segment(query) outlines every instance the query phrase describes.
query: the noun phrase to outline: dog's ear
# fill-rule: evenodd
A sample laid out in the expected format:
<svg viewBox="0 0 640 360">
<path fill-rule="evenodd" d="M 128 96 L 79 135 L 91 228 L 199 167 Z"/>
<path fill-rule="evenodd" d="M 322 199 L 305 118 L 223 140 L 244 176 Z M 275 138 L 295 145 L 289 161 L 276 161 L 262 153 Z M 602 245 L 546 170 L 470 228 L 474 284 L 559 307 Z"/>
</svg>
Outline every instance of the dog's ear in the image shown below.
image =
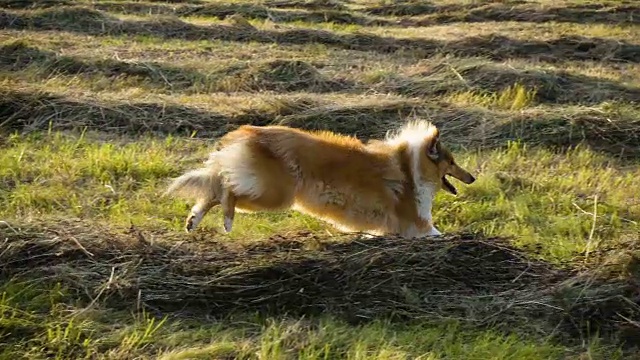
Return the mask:
<svg viewBox="0 0 640 360">
<path fill-rule="evenodd" d="M 429 157 L 433 160 L 435 161 L 439 159 L 440 155 L 439 150 L 439 130 L 435 127 L 430 134 L 426 149 L 427 155 Z"/>
</svg>

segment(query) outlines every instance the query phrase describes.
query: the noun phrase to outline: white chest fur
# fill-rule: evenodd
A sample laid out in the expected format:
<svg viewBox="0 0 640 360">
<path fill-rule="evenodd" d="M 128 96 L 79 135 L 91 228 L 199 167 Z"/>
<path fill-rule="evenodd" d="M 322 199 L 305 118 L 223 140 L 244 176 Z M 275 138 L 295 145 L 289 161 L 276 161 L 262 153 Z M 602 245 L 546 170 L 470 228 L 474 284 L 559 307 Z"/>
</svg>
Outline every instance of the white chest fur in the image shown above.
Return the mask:
<svg viewBox="0 0 640 360">
<path fill-rule="evenodd" d="M 441 233 L 433 226 L 432 215 L 432 210 L 434 195 L 435 197 L 436 188 L 433 184 L 416 180 L 415 187 L 415 199 L 417 210 L 418 215 L 420 218 L 425 220 L 431 225 L 429 231 L 425 235 L 440 235 Z"/>
</svg>

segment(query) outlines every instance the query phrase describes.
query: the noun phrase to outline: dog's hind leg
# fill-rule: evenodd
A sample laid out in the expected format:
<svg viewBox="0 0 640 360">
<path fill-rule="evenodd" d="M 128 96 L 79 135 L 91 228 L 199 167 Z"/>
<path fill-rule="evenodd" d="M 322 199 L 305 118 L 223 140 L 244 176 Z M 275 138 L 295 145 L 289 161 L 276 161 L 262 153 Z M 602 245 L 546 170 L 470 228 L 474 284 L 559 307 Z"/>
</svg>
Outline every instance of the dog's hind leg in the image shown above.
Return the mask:
<svg viewBox="0 0 640 360">
<path fill-rule="evenodd" d="M 222 195 L 221 199 L 221 203 L 223 211 L 224 221 L 224 228 L 227 233 L 231 232 L 234 220 L 235 212 L 236 201 L 236 197 L 230 188 L 225 188 Z"/>
<path fill-rule="evenodd" d="M 186 220 L 185 227 L 185 231 L 189 232 L 193 231 L 198 225 L 209 210 L 220 203 L 216 200 L 212 199 L 201 199 L 193 206 L 189 215 Z"/>
</svg>

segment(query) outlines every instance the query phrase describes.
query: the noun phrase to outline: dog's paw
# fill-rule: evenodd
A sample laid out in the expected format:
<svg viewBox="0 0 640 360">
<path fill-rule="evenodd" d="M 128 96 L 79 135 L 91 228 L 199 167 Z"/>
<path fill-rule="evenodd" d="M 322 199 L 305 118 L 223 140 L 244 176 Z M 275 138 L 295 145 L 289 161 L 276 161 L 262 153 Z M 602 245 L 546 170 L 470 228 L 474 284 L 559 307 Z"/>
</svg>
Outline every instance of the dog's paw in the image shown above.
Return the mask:
<svg viewBox="0 0 640 360">
<path fill-rule="evenodd" d="M 430 231 L 429 231 L 427 235 L 432 236 L 439 236 L 443 234 L 434 227 L 436 226 L 432 226 Z"/>
<path fill-rule="evenodd" d="M 190 215 L 186 220 L 184 228 L 187 233 L 188 233 L 192 232 L 194 227 L 193 225 L 194 215 Z"/>
<path fill-rule="evenodd" d="M 232 229 L 233 223 L 233 219 L 229 217 L 225 217 L 224 220 L 224 228 L 226 233 L 230 233 Z"/>
</svg>

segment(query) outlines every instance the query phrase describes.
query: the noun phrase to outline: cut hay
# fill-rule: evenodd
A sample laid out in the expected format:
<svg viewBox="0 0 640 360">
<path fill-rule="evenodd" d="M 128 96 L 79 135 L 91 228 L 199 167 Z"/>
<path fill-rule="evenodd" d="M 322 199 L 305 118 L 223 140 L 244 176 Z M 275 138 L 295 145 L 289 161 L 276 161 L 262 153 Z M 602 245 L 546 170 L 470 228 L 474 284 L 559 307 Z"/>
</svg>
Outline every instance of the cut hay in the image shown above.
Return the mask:
<svg viewBox="0 0 640 360">
<path fill-rule="evenodd" d="M 308 234 L 243 245 L 223 243 L 213 239 L 185 242 L 185 237 L 175 234 L 145 235 L 134 229 L 127 233 L 117 233 L 82 222 L 65 221 L 48 228 L 2 226 L 0 233 L 5 240 L 0 246 L 0 279 L 7 280 L 13 278 L 60 282 L 75 294 L 76 300 L 119 309 L 132 309 L 140 306 L 165 315 L 209 315 L 221 317 L 236 313 L 260 313 L 270 315 L 314 315 L 330 314 L 354 323 L 383 318 L 406 321 L 421 319 L 455 319 L 473 326 L 491 326 L 508 330 L 516 324 L 526 331 L 561 337 L 579 336 L 588 331 L 600 331 L 604 335 L 611 334 L 640 314 L 639 293 L 626 281 L 604 282 L 588 274 L 576 274 L 526 256 L 503 239 L 469 234 L 448 235 L 442 238 L 407 240 L 389 237 L 369 239 L 347 236 L 325 240 Z"/>
<path fill-rule="evenodd" d="M 341 1 L 331 0 L 269 0 L 265 2 L 266 6 L 270 8 L 298 8 L 308 10 L 347 10 L 347 8 Z"/>
<path fill-rule="evenodd" d="M 240 91 L 253 92 L 269 91 L 284 92 L 300 91 L 315 92 L 326 92 L 339 91 L 351 87 L 346 81 L 330 79 L 324 76 L 311 64 L 297 60 L 275 60 L 247 66 L 232 66 L 207 75 L 187 68 L 175 67 L 166 63 L 123 61 L 112 59 L 103 59 L 97 60 L 58 55 L 57 53 L 31 46 L 19 40 L 0 46 L 0 68 L 12 71 L 30 70 L 37 73 L 45 79 L 54 75 L 81 76 L 99 75 L 113 79 L 125 77 L 137 81 L 141 86 L 165 89 L 172 91 L 197 92 L 236 92 Z"/>
<path fill-rule="evenodd" d="M 373 101 L 369 100 L 346 106 L 331 104 L 311 108 L 286 116 L 280 116 L 275 119 L 275 124 L 288 126 L 310 130 L 330 130 L 367 139 L 372 137 L 382 138 L 388 130 L 396 128 L 403 124 L 407 117 L 418 112 L 423 105 L 417 101 Z"/>
<path fill-rule="evenodd" d="M 74 130 L 85 129 L 114 134 L 125 134 L 158 133 L 162 134 L 191 132 L 200 129 L 214 136 L 220 136 L 228 131 L 227 126 L 234 118 L 201 111 L 197 109 L 174 104 L 150 103 L 110 103 L 87 99 L 83 101 L 73 100 L 44 92 L 31 93 L 4 90 L 0 90 L 0 130 L 28 132 L 47 130 Z"/>
<path fill-rule="evenodd" d="M 449 54 L 457 54 L 461 56 L 476 56 L 485 57 L 495 60 L 508 60 L 514 58 L 533 59 L 553 63 L 567 60 L 580 61 L 601 61 L 615 63 L 640 63 L 640 45 L 608 39 L 573 35 L 560 37 L 544 41 L 538 40 L 525 41 L 511 38 L 497 34 L 492 34 L 485 36 L 474 36 L 461 39 L 450 44 L 451 48 Z"/>
<path fill-rule="evenodd" d="M 70 5 L 72 1 L 62 0 L 4 0 L 0 3 L 0 7 L 14 9 L 27 9 L 48 8 L 58 6 L 63 6 Z"/>
<path fill-rule="evenodd" d="M 50 78 L 57 75 L 78 76 L 100 75 L 113 79 L 126 77 L 137 79 L 142 86 L 151 85 L 156 88 L 164 88 L 170 90 L 186 90 L 190 88 L 199 87 L 206 83 L 206 77 L 198 72 L 165 64 L 150 62 L 128 62 L 112 59 L 84 59 L 71 56 L 62 56 L 54 52 L 40 49 L 36 47 L 30 46 L 23 41 L 19 40 L 0 46 L 0 68 L 12 71 L 19 71 L 28 69 L 38 74 L 44 79 Z"/>
<path fill-rule="evenodd" d="M 387 16 L 404 16 L 400 23 L 406 26 L 429 26 L 459 22 L 471 23 L 476 22 L 506 22 L 510 21 L 539 23 L 546 22 L 591 23 L 614 24 L 638 24 L 640 20 L 640 7 L 628 4 L 591 4 L 566 6 L 566 4 L 541 6 L 539 4 L 521 1 L 508 1 L 504 2 L 481 2 L 457 4 L 438 4 L 415 2 L 401 2 L 393 4 L 366 7 L 362 10 L 369 14 Z"/>
<path fill-rule="evenodd" d="M 374 15 L 391 16 L 412 16 L 430 14 L 443 9 L 436 5 L 430 3 L 410 2 L 399 2 L 398 4 L 380 5 L 367 7 L 363 9 L 366 13 Z"/>
<path fill-rule="evenodd" d="M 461 59 L 447 56 L 429 62 L 406 76 L 389 76 L 372 85 L 380 92 L 391 92 L 403 95 L 424 97 L 446 95 L 461 92 L 472 92 L 479 95 L 498 93 L 513 85 L 518 84 L 535 92 L 535 99 L 537 103 L 558 104 L 599 104 L 606 101 L 640 102 L 640 88 L 628 86 L 603 78 L 574 74 L 564 71 L 558 71 L 518 68 L 503 64 L 497 64 L 484 59 Z"/>
<path fill-rule="evenodd" d="M 562 151 L 581 145 L 622 158 L 633 158 L 640 155 L 640 121 L 633 112 L 614 106 L 610 109 L 568 109 L 561 114 L 545 108 L 521 112 L 515 115 L 511 112 L 490 111 L 479 108 L 459 107 L 446 103 L 411 100 L 389 100 L 369 99 L 365 101 L 338 103 L 318 101 L 306 96 L 277 98 L 265 106 L 240 109 L 235 115 L 221 114 L 197 108 L 170 103 L 113 103 L 86 98 L 73 100 L 44 92 L 30 93 L 0 89 L 0 131 L 76 130 L 85 128 L 113 134 L 139 135 L 143 133 L 154 133 L 159 135 L 196 133 L 197 137 L 216 138 L 243 124 L 263 125 L 276 124 L 312 130 L 331 130 L 365 139 L 382 137 L 389 130 L 397 127 L 409 118 L 418 117 L 431 120 L 440 128 L 448 144 L 454 147 L 487 149 L 502 148 L 511 140 L 521 141 L 529 146 L 540 146 Z"/>
<path fill-rule="evenodd" d="M 163 4 L 153 4 L 145 2 L 98 2 L 90 4 L 91 9 L 115 13 L 138 15 L 162 15 L 183 17 L 192 16 L 215 17 L 222 20 L 235 16 L 240 16 L 245 19 L 267 20 L 274 23 L 291 22 L 324 23 L 371 25 L 383 25 L 389 22 L 381 19 L 373 20 L 366 16 L 347 11 L 341 11 L 338 6 L 330 9 L 330 4 L 323 5 L 319 2 L 307 2 L 309 7 L 305 8 L 304 2 L 292 2 L 290 7 L 283 3 L 275 4 L 275 7 L 267 7 L 255 4 L 231 3 L 210 3 L 202 5 L 183 4 L 179 5 Z"/>
<path fill-rule="evenodd" d="M 220 90 L 227 91 L 263 91 L 286 92 L 296 91 L 319 92 L 330 92 L 343 90 L 349 86 L 344 81 L 328 79 L 324 76 L 312 65 L 306 62 L 298 60 L 273 60 L 233 71 L 227 76 L 219 80 L 217 86 Z"/>
<path fill-rule="evenodd" d="M 388 53 L 408 54 L 413 58 L 417 57 L 428 58 L 438 54 L 445 54 L 461 56 L 481 56 L 496 60 L 503 60 L 515 58 L 532 59 L 551 62 L 570 60 L 583 61 L 600 61 L 612 63 L 640 63 L 640 46 L 632 43 L 601 38 L 578 36 L 563 36 L 549 40 L 524 40 L 511 38 L 497 34 L 467 37 L 451 41 L 444 41 L 422 38 L 400 38 L 386 37 L 370 34 L 337 34 L 329 31 L 298 28 L 282 30 L 259 30 L 236 26 L 220 25 L 199 26 L 172 18 L 155 18 L 143 21 L 123 20 L 86 7 L 76 6 L 56 8 L 32 11 L 28 13 L 21 13 L 0 10 L 0 28 L 27 30 L 50 30 L 69 31 L 92 35 L 122 35 L 133 36 L 138 35 L 158 37 L 168 39 L 203 40 L 213 40 L 285 44 L 304 44 L 315 43 L 342 49 Z"/>
</svg>

